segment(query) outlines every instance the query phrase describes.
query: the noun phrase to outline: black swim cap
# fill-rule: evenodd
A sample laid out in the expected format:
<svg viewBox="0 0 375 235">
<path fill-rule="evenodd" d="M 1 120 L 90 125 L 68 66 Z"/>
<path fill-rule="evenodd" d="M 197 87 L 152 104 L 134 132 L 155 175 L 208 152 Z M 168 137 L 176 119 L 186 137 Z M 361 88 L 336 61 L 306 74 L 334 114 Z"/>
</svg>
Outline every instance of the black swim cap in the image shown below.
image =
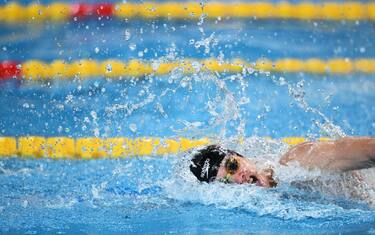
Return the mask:
<svg viewBox="0 0 375 235">
<path fill-rule="evenodd" d="M 211 145 L 202 149 L 196 154 L 192 157 L 190 167 L 190 171 L 196 176 L 199 181 L 212 182 L 216 177 L 221 163 L 225 157 L 229 153 L 234 153 L 236 152 L 226 150 L 217 145 Z"/>
</svg>

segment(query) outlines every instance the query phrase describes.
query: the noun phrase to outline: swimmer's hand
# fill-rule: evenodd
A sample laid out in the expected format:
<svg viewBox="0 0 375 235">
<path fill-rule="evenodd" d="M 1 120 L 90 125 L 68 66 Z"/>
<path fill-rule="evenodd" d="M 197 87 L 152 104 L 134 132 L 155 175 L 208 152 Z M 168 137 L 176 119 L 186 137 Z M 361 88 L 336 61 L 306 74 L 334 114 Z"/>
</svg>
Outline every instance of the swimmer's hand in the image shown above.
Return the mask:
<svg viewBox="0 0 375 235">
<path fill-rule="evenodd" d="M 306 169 L 316 168 L 324 170 L 344 172 L 345 171 L 356 170 L 375 167 L 375 137 L 346 137 L 335 141 L 317 142 L 308 142 L 297 145 L 291 148 L 288 152 L 284 154 L 280 160 L 280 164 L 287 165 L 289 162 L 296 161 L 303 167 L 308 168 Z"/>
</svg>

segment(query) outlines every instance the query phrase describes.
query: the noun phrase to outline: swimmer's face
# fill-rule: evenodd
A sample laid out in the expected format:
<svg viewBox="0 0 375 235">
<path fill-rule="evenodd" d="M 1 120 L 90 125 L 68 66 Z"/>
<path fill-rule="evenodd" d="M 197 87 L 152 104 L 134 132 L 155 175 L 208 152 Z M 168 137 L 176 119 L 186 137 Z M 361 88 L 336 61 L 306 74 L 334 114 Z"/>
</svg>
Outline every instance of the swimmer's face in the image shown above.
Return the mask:
<svg viewBox="0 0 375 235">
<path fill-rule="evenodd" d="M 246 158 L 236 155 L 229 155 L 223 159 L 217 174 L 216 179 L 220 181 L 241 184 L 247 183 L 252 184 L 259 186 L 268 188 L 276 186 L 276 182 L 273 178 L 273 169 L 262 170 L 258 170 L 253 162 Z"/>
</svg>

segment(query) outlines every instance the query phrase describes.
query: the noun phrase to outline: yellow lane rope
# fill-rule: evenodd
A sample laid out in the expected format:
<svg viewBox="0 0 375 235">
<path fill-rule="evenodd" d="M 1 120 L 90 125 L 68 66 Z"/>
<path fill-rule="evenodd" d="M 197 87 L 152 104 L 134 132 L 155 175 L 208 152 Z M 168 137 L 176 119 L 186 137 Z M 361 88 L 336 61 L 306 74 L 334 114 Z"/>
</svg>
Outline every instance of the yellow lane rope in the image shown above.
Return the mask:
<svg viewBox="0 0 375 235">
<path fill-rule="evenodd" d="M 249 62 L 239 59 L 235 59 L 229 62 L 221 62 L 215 59 L 206 59 L 200 60 L 186 59 L 182 61 L 170 62 L 155 62 L 136 60 L 132 60 L 125 62 L 117 60 L 111 60 L 99 61 L 84 59 L 69 63 L 61 60 L 56 60 L 49 64 L 38 60 L 32 60 L 21 63 L 7 61 L 3 62 L 4 66 L 0 66 L 0 79 L 5 79 L 15 77 L 35 80 L 48 79 L 90 78 L 100 76 L 111 78 L 134 77 L 139 77 L 152 74 L 157 75 L 165 75 L 176 69 L 180 69 L 185 74 L 197 73 L 200 71 L 207 71 L 223 73 L 241 73 L 244 69 L 268 72 L 288 72 L 295 73 L 300 72 L 320 74 L 338 74 L 361 73 L 375 73 L 375 59 L 352 59 L 337 58 L 328 60 L 312 59 L 301 60 L 301 59 L 286 58 L 272 61 L 265 59 L 260 59 L 254 62 Z"/>
<path fill-rule="evenodd" d="M 57 2 L 46 5 L 35 3 L 25 6 L 11 0 L 8 4 L 0 6 L 0 21 L 11 24 L 26 23 L 38 23 L 46 21 L 57 22 L 64 22 L 71 19 L 78 20 L 89 17 L 94 17 L 102 19 L 104 17 L 116 17 L 122 19 L 136 18 L 151 19 L 159 18 L 176 19 L 196 19 L 204 15 L 209 19 L 241 18 L 268 19 L 266 18 L 309 20 L 375 20 L 375 2 L 370 2 L 366 3 L 350 1 L 346 2 L 326 2 L 320 3 L 304 2 L 295 4 L 283 1 L 278 3 L 264 2 L 210 2 L 206 3 L 202 6 L 198 1 L 184 2 L 164 2 L 158 3 L 154 2 L 132 3 L 85 3 L 73 4 Z"/>
<path fill-rule="evenodd" d="M 41 158 L 64 159 L 86 159 L 109 158 L 120 158 L 136 156 L 154 156 L 170 154 L 175 154 L 189 150 L 193 148 L 210 144 L 212 142 L 209 138 L 195 139 L 178 138 L 176 139 L 166 139 L 151 137 L 147 137 L 131 139 L 122 137 L 110 138 L 101 138 L 91 137 L 81 138 L 59 137 L 51 137 L 47 138 L 39 136 L 25 136 L 23 137 L 0 137 L 0 157 L 8 157 L 13 156 Z M 280 139 L 282 142 L 293 145 L 307 141 L 304 137 L 288 137 Z M 320 141 L 330 140 L 328 138 L 319 138 Z"/>
</svg>

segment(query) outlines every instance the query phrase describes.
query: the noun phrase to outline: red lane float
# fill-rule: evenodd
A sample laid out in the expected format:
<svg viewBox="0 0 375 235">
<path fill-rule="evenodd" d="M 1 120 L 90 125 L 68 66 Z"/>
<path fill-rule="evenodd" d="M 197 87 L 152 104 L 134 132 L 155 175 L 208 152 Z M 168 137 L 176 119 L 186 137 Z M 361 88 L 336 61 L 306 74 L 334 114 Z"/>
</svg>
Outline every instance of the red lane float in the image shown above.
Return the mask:
<svg viewBox="0 0 375 235">
<path fill-rule="evenodd" d="M 93 5 L 93 11 L 94 15 L 98 16 L 107 17 L 113 16 L 114 12 L 114 5 L 110 3 L 98 3 Z"/>
<path fill-rule="evenodd" d="M 80 3 L 78 4 L 73 4 L 71 7 L 71 15 L 73 18 L 76 17 L 80 19 L 92 16 L 103 17 L 108 17 L 113 16 L 114 12 L 114 5 L 111 3 L 100 3 L 90 4 L 84 3 Z"/>
<path fill-rule="evenodd" d="M 12 78 L 19 78 L 21 74 L 21 72 L 20 63 L 19 63 L 15 61 L 4 61 L 0 63 L 0 80 L 4 80 Z"/>
</svg>

